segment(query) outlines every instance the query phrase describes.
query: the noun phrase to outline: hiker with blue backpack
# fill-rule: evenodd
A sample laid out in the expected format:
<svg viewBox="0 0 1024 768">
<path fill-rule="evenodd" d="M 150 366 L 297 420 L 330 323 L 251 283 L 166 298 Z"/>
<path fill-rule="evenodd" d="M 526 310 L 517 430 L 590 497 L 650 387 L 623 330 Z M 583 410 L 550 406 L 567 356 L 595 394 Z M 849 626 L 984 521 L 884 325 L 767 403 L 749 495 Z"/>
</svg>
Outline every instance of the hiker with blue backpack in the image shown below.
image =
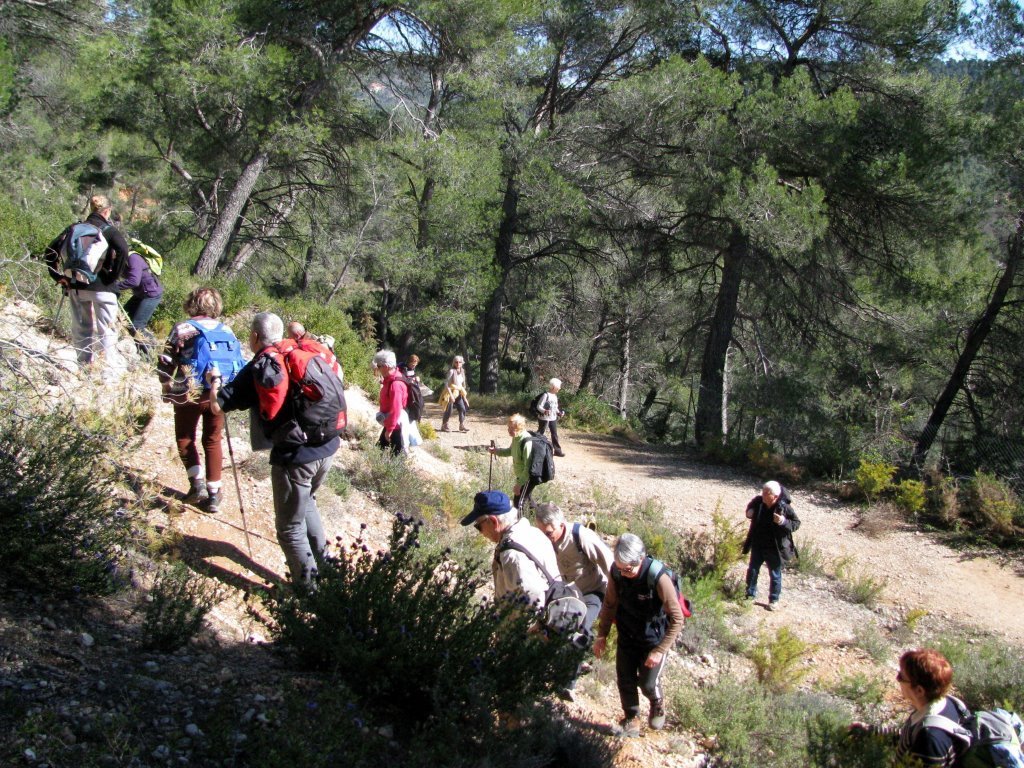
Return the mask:
<svg viewBox="0 0 1024 768">
<path fill-rule="evenodd" d="M 222 496 L 222 480 L 224 415 L 211 409 L 211 389 L 205 375 L 213 364 L 227 381 L 233 378 L 243 366 L 241 344 L 234 334 L 219 318 L 224 307 L 218 290 L 208 287 L 200 287 L 189 293 L 183 305 L 188 318 L 173 327 L 158 361 L 164 401 L 174 405 L 174 427 L 178 453 L 185 467 L 190 487 L 186 497 L 187 502 L 202 506 L 210 513 L 219 512 Z M 196 433 L 200 420 L 202 424 L 202 443 L 205 460 L 205 473 L 196 444 Z"/>
<path fill-rule="evenodd" d="M 597 636 L 593 646 L 594 655 L 601 659 L 606 647 L 608 634 L 614 621 L 617 628 L 616 671 L 618 690 L 624 715 L 617 732 L 626 737 L 640 736 L 639 714 L 640 710 L 638 688 L 650 702 L 648 724 L 653 731 L 665 728 L 666 717 L 661 679 L 668 653 L 682 629 L 685 620 L 673 574 L 661 563 L 648 555 L 643 541 L 634 534 L 624 533 L 619 538 L 614 549 L 614 560 L 604 601 L 599 615 Z"/>
<path fill-rule="evenodd" d="M 84 221 L 72 224 L 47 246 L 43 256 L 51 278 L 61 286 L 70 305 L 72 315 L 71 334 L 79 365 L 88 365 L 103 357 L 105 375 L 113 375 L 123 367 L 116 350 L 117 336 L 116 326 L 119 310 L 115 286 L 128 259 L 129 247 L 124 237 L 111 222 L 113 207 L 105 195 L 95 195 L 89 201 L 90 213 Z"/>
<path fill-rule="evenodd" d="M 860 722 L 851 723 L 850 734 L 876 733 L 896 740 L 896 760 L 911 758 L 925 768 L 1024 768 L 1024 756 L 1021 751 L 1021 740 L 1024 736 L 1024 725 L 1016 715 L 1000 709 L 971 713 L 963 702 L 949 693 L 952 684 L 953 670 L 948 660 L 935 649 L 918 649 L 905 652 L 900 658 L 896 679 L 901 695 L 914 708 L 900 727 L 879 727 Z"/>
<path fill-rule="evenodd" d="M 580 591 L 587 610 L 580 632 L 579 644 L 583 647 L 590 646 L 592 639 L 592 629 L 601 609 L 605 596 L 613 562 L 612 552 L 596 532 L 578 522 L 568 525 L 560 508 L 551 501 L 536 505 L 536 527 L 548 538 L 554 549 L 560 575 L 567 582 L 574 584 Z M 579 675 L 579 669 L 577 675 L 560 693 L 563 699 L 574 700 L 574 691 Z"/>
</svg>

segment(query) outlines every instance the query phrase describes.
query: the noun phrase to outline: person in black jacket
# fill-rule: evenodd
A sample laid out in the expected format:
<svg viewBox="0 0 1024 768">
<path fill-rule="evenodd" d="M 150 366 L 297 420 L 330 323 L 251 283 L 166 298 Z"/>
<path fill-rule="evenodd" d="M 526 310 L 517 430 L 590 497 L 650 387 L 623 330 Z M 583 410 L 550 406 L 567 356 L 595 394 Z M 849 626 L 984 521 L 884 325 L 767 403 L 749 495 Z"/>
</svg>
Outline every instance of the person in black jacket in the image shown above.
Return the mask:
<svg viewBox="0 0 1024 768">
<path fill-rule="evenodd" d="M 800 527 L 800 521 L 791 506 L 789 496 L 777 481 L 768 481 L 763 486 L 760 496 L 754 497 L 746 508 L 746 516 L 750 521 L 750 527 L 743 548 L 744 554 L 751 553 L 746 578 L 746 596 L 751 599 L 756 597 L 759 572 L 762 564 L 768 563 L 770 583 L 768 610 L 775 610 L 781 597 L 782 585 L 782 565 L 796 554 L 792 534 Z"/>
<path fill-rule="evenodd" d="M 85 222 L 98 228 L 110 247 L 100 264 L 95 282 L 89 283 L 81 282 L 66 275 L 63 269 L 61 249 L 69 230 L 65 231 L 47 246 L 43 256 L 52 279 L 62 286 L 69 300 L 72 314 L 72 341 L 77 353 L 78 362 L 82 365 L 91 364 L 101 352 L 108 371 L 116 370 L 118 359 L 116 348 L 117 336 L 116 325 L 119 309 L 115 285 L 129 257 L 129 246 L 123 235 L 110 222 L 113 208 L 105 195 L 95 195 L 90 200 L 90 213 Z"/>
</svg>

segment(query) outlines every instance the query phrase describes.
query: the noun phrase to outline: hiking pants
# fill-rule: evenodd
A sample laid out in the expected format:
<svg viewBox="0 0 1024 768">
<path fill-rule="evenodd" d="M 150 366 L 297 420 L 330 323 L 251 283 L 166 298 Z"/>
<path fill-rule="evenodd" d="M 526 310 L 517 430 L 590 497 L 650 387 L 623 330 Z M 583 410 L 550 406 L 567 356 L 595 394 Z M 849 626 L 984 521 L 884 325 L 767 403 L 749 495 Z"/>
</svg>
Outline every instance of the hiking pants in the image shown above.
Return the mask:
<svg viewBox="0 0 1024 768">
<path fill-rule="evenodd" d="M 546 426 L 550 426 L 551 440 L 553 450 L 557 453 L 561 453 L 562 451 L 558 437 L 557 424 L 557 420 L 538 420 L 538 434 L 544 435 Z"/>
<path fill-rule="evenodd" d="M 390 438 L 386 438 L 383 428 L 380 434 L 377 445 L 383 450 L 390 450 L 395 457 L 406 453 L 404 443 L 402 427 L 398 426 L 392 432 Z"/>
<path fill-rule="evenodd" d="M 587 637 L 588 647 L 593 640 L 592 628 L 599 614 L 603 601 L 604 597 L 603 593 L 597 592 L 583 594 L 583 601 L 587 607 L 587 612 L 580 632 Z M 566 687 L 570 690 L 574 690 L 579 678 L 582 674 L 583 666 L 582 662 L 580 663 L 573 678 Z"/>
<path fill-rule="evenodd" d="M 459 425 L 461 429 L 464 425 L 464 421 L 468 410 L 468 406 L 466 400 L 460 395 L 453 400 L 449 400 L 444 411 L 442 419 L 442 426 L 446 426 L 450 418 L 453 406 L 457 412 L 459 420 Z"/>
<path fill-rule="evenodd" d="M 664 697 L 660 684 L 661 675 L 668 655 L 666 652 L 659 664 L 652 668 L 645 667 L 644 663 L 655 646 L 637 645 L 625 641 L 620 632 L 616 653 L 616 673 L 621 705 L 626 718 L 638 717 L 640 710 L 638 688 L 650 702 L 659 701 Z"/>
<path fill-rule="evenodd" d="M 762 565 L 768 563 L 770 580 L 769 603 L 775 603 L 780 599 L 782 587 L 782 560 L 778 552 L 773 547 L 763 547 L 756 544 L 751 544 L 750 557 L 746 578 L 746 594 L 750 597 L 756 597 L 759 572 Z"/>
<path fill-rule="evenodd" d="M 102 353 L 108 366 L 114 366 L 118 359 L 116 348 L 117 336 L 116 325 L 119 309 L 116 293 L 106 291 L 72 290 L 68 293 L 72 316 L 71 332 L 73 345 L 76 351 L 78 362 L 84 365 L 94 362 L 98 355 Z"/>
<path fill-rule="evenodd" d="M 163 298 L 159 296 L 153 298 L 140 295 L 133 295 L 125 305 L 125 311 L 131 322 L 133 328 L 137 333 L 145 330 L 155 311 Z"/>
<path fill-rule="evenodd" d="M 520 490 L 519 494 L 514 497 L 513 501 L 513 505 L 519 512 L 520 518 L 525 514 L 531 501 L 529 500 L 534 489 L 539 483 L 538 479 L 531 476 Z"/>
<path fill-rule="evenodd" d="M 221 481 L 223 457 L 222 437 L 225 415 L 212 413 L 210 406 L 210 393 L 207 389 L 198 402 L 189 402 L 174 405 L 174 421 L 175 435 L 178 453 L 186 469 L 199 465 L 200 461 L 196 441 L 196 429 L 202 419 L 202 443 L 206 465 L 206 479 L 208 483 Z"/>
<path fill-rule="evenodd" d="M 296 585 L 305 586 L 311 583 L 317 570 L 317 564 L 326 546 L 326 539 L 322 522 L 315 500 L 315 494 L 327 475 L 333 460 L 333 454 L 324 458 L 301 464 L 271 465 L 271 476 L 277 538 L 284 553 L 292 580 Z"/>
</svg>

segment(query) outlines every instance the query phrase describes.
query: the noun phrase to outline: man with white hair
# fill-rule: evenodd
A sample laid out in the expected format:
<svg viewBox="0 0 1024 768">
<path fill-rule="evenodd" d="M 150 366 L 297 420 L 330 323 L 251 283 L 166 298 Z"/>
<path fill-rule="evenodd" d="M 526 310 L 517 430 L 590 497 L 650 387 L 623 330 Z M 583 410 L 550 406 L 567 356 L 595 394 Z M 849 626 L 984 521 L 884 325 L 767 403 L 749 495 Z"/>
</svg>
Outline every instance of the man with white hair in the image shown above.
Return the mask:
<svg viewBox="0 0 1024 768">
<path fill-rule="evenodd" d="M 557 421 L 565 413 L 560 409 L 557 395 L 561 388 L 562 384 L 561 380 L 557 378 L 551 378 L 548 384 L 548 391 L 542 395 L 537 405 L 538 419 L 538 433 L 544 435 L 546 427 L 550 426 L 551 440 L 554 456 L 561 457 L 565 455 L 561 448 L 558 436 Z"/>
<path fill-rule="evenodd" d="M 496 545 L 492 565 L 495 600 L 514 598 L 521 593 L 538 611 L 544 608 L 549 582 L 544 571 L 553 576 L 558 573 L 558 564 L 550 541 L 525 518 L 520 518 L 507 495 L 500 491 L 485 491 L 475 494 L 473 510 L 460 521 L 463 526 L 472 525 L 487 539 Z M 526 551 L 511 547 L 512 543 Z"/>
<path fill-rule="evenodd" d="M 283 340 L 284 325 L 280 317 L 270 312 L 260 312 L 252 319 L 249 345 L 254 355 L 231 382 L 221 387 L 220 379 L 211 376 L 210 400 L 212 413 L 249 408 L 258 408 L 259 421 L 272 445 L 270 454 L 271 476 L 277 538 L 286 558 L 291 577 L 297 586 L 308 587 L 315 579 L 317 564 L 326 546 L 326 536 L 314 496 L 327 475 L 340 442 L 338 431 L 344 427 L 344 410 L 338 412 L 337 421 L 322 433 L 313 434 L 299 427 L 284 358 L 295 346 L 294 340 Z M 326 348 L 317 347 L 325 375 L 339 376 L 340 370 L 334 357 Z M 340 376 L 332 393 L 337 396 L 341 389 Z M 344 396 L 340 394 L 340 407 L 344 409 Z"/>
<path fill-rule="evenodd" d="M 800 527 L 800 521 L 791 506 L 788 494 L 777 481 L 769 481 L 764 484 L 760 495 L 753 498 L 747 506 L 745 513 L 750 525 L 743 549 L 744 554 L 751 553 L 746 578 L 746 595 L 748 599 L 756 598 L 759 572 L 762 565 L 768 563 L 770 583 L 768 610 L 776 610 L 781 597 L 782 585 L 782 565 L 796 554 L 792 534 Z"/>
</svg>

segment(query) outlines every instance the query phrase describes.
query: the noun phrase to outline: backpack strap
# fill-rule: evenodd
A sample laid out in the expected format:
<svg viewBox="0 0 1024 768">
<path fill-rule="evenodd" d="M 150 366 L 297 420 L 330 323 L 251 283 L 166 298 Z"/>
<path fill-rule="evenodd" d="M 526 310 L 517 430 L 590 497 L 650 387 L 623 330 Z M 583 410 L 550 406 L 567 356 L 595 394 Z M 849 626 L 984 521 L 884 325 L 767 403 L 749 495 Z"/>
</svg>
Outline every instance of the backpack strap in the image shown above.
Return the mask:
<svg viewBox="0 0 1024 768">
<path fill-rule="evenodd" d="M 509 540 L 503 542 L 499 548 L 499 552 L 510 550 L 514 550 L 526 555 L 536 566 L 541 573 L 545 576 L 549 586 L 556 581 L 551 575 L 546 568 L 531 552 L 521 545 L 515 542 Z"/>
<path fill-rule="evenodd" d="M 657 580 L 666 569 L 665 565 L 659 560 L 652 557 L 650 566 L 647 573 L 647 580 L 649 588 L 656 591 Z"/>
<path fill-rule="evenodd" d="M 573 540 L 577 549 L 580 554 L 586 556 L 582 547 L 580 533 L 581 523 L 575 522 L 572 526 L 572 534 Z"/>
</svg>

